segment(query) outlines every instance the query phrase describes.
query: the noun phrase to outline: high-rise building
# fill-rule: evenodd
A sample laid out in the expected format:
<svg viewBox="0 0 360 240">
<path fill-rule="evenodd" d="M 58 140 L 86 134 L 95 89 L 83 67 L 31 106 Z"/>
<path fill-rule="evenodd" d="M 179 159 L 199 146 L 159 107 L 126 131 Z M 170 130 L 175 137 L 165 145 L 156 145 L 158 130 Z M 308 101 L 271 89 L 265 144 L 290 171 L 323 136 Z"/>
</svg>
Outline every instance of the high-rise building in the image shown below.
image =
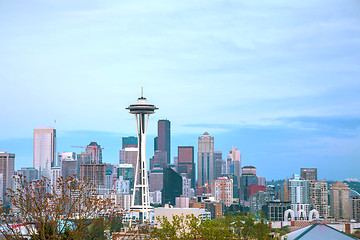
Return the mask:
<svg viewBox="0 0 360 240">
<path fill-rule="evenodd" d="M 302 179 L 301 180 L 298 174 L 294 174 L 293 178 L 288 180 L 288 186 L 289 198 L 291 202 L 291 204 L 309 204 L 309 189 L 308 180 Z"/>
<path fill-rule="evenodd" d="M 234 175 L 236 176 L 237 180 L 237 182 L 240 182 L 241 172 L 241 155 L 240 150 L 238 150 L 234 147 L 231 148 L 233 149 L 229 152 L 229 156 L 227 157 L 230 157 L 234 164 Z"/>
<path fill-rule="evenodd" d="M 213 155 L 214 157 L 215 166 L 214 173 L 214 178 L 216 179 L 222 176 L 223 161 L 222 158 L 222 151 L 214 151 Z"/>
<path fill-rule="evenodd" d="M 353 218 L 356 222 L 360 222 L 360 196 L 356 196 L 358 197 L 355 197 L 351 199 L 352 203 L 352 220 Z"/>
<path fill-rule="evenodd" d="M 263 206 L 264 206 L 269 202 L 274 200 L 274 198 L 267 192 L 263 191 L 259 191 L 255 193 L 250 195 L 250 211 L 253 213 L 257 214 L 259 212 L 257 211 L 262 211 Z M 259 185 L 259 186 L 264 187 L 264 186 Z"/>
<path fill-rule="evenodd" d="M 178 165 L 177 167 L 178 173 L 186 173 L 187 177 L 187 178 L 191 179 L 191 187 L 195 189 L 195 171 L 194 152 L 194 147 L 192 146 L 179 146 L 178 149 Z"/>
<path fill-rule="evenodd" d="M 2 191 L 3 195 L 0 196 L 1 198 L 1 200 L 6 200 L 5 193 L 6 193 L 8 188 L 11 188 L 11 182 L 12 177 L 14 174 L 15 154 L 11 153 L 4 152 L 0 152 L 0 174 L 2 174 Z"/>
<path fill-rule="evenodd" d="M 57 156 L 58 156 L 57 161 L 57 165 L 55 166 L 61 166 L 61 161 L 64 160 L 76 160 L 76 153 L 74 152 L 59 152 Z"/>
<path fill-rule="evenodd" d="M 228 179 L 227 177 L 220 177 L 216 179 L 215 179 L 213 183 L 214 189 L 214 193 L 215 201 L 222 202 L 228 207 L 232 205 L 233 203 L 233 183 L 232 179 Z"/>
<path fill-rule="evenodd" d="M 322 218 L 327 218 L 329 217 L 329 213 L 328 194 L 328 185 L 326 181 L 316 181 L 310 180 L 309 183 L 309 201 L 311 208 L 315 209 L 319 212 L 319 216 Z"/>
<path fill-rule="evenodd" d="M 26 181 L 28 182 L 32 182 L 32 181 L 37 179 L 38 177 L 38 173 L 36 169 L 32 167 L 24 167 L 19 170 L 18 169 L 18 174 L 20 174 L 24 176 L 25 178 L 26 176 Z"/>
<path fill-rule="evenodd" d="M 58 187 L 58 178 L 62 177 L 61 176 L 61 168 L 59 167 L 52 167 L 51 170 L 51 184 L 52 186 L 54 191 L 59 190 L 57 189 Z"/>
<path fill-rule="evenodd" d="M 117 177 L 119 180 L 121 176 L 122 176 L 124 180 L 129 180 L 130 184 L 130 190 L 132 189 L 134 185 L 134 181 L 135 177 L 134 176 L 135 172 L 134 167 L 132 164 L 119 164 L 118 168 L 117 169 Z"/>
<path fill-rule="evenodd" d="M 242 174 L 240 178 L 239 198 L 244 201 L 248 201 L 247 188 L 248 186 L 257 185 L 258 185 L 258 178 L 256 175 L 256 168 L 252 166 L 244 166 L 242 169 Z"/>
<path fill-rule="evenodd" d="M 138 148 L 136 148 L 130 147 L 132 148 L 128 148 L 122 149 L 120 151 L 120 159 L 119 163 L 122 164 L 132 164 L 134 168 L 136 167 L 138 152 Z"/>
<path fill-rule="evenodd" d="M 106 164 L 81 164 L 80 169 L 80 179 L 87 178 L 85 179 L 89 179 L 92 184 L 94 184 L 97 189 L 105 189 L 106 183 Z"/>
<path fill-rule="evenodd" d="M 244 166 L 242 169 L 242 174 L 252 174 L 256 175 L 256 168 L 253 166 Z"/>
<path fill-rule="evenodd" d="M 163 152 L 166 152 L 166 164 L 170 164 L 171 154 L 170 150 L 171 148 L 171 139 L 170 141 L 171 133 L 170 135 L 171 130 L 170 125 L 170 121 L 168 120 L 159 120 L 158 123 L 157 149 L 155 150 L 159 150 Z M 161 165 L 164 166 L 164 164 Z"/>
<path fill-rule="evenodd" d="M 198 186 L 204 186 L 205 184 L 206 183 L 211 184 L 214 179 L 214 155 L 213 157 L 214 151 L 214 137 L 211 137 L 207 131 L 205 131 L 205 132 L 202 136 L 198 138 L 198 180 L 197 182 Z"/>
<path fill-rule="evenodd" d="M 56 129 L 34 129 L 33 148 L 33 164 L 34 168 L 38 171 L 39 177 L 43 176 L 51 178 L 51 167 L 54 167 L 56 164 Z"/>
<path fill-rule="evenodd" d="M 352 212 L 351 208 L 350 189 L 346 183 L 340 182 L 336 182 L 331 185 L 330 186 L 330 214 L 333 218 L 338 219 L 351 219 Z"/>
<path fill-rule="evenodd" d="M 63 178 L 74 177 L 79 177 L 78 161 L 74 159 L 62 159 L 60 163 L 61 171 L 61 175 Z"/>
<path fill-rule="evenodd" d="M 160 165 L 158 166 L 163 167 L 168 164 L 166 163 L 167 159 L 167 152 L 165 151 L 160 150 L 156 150 L 154 153 L 154 154 L 153 158 L 150 158 L 150 168 L 151 170 L 154 166 L 155 165 Z"/>
<path fill-rule="evenodd" d="M 90 163 L 101 164 L 102 162 L 102 149 L 100 145 L 95 142 L 91 142 L 86 148 L 85 150 L 85 154 L 90 154 Z"/>
<path fill-rule="evenodd" d="M 317 168 L 301 168 L 300 170 L 301 174 L 300 173 L 302 179 L 308 180 L 317 181 Z"/>
<path fill-rule="evenodd" d="M 227 159 L 223 161 L 222 174 L 223 175 L 227 175 L 232 174 L 233 176 L 235 172 L 234 169 L 234 161 L 232 161 L 231 157 L 227 157 Z"/>
<path fill-rule="evenodd" d="M 162 203 L 165 204 L 170 204 L 174 206 L 175 204 L 175 199 L 176 197 L 180 197 L 182 194 L 182 190 L 183 186 L 182 181 L 182 177 L 177 173 L 169 166 L 165 166 L 163 169 L 163 180 L 162 199 Z"/>
<path fill-rule="evenodd" d="M 149 190 L 150 192 L 161 191 L 163 188 L 163 167 L 162 169 L 160 165 L 155 165 L 153 169 L 151 171 L 150 169 L 149 180 Z"/>
<path fill-rule="evenodd" d="M 187 178 L 187 175 L 184 173 L 181 174 L 182 178 L 182 195 L 185 197 L 190 198 L 191 196 L 191 179 Z"/>
<path fill-rule="evenodd" d="M 122 149 L 129 148 L 137 148 L 138 146 L 138 141 L 137 137 L 133 136 L 128 136 L 130 137 L 122 137 Z"/>
<path fill-rule="evenodd" d="M 74 152 L 59 152 L 58 155 L 58 166 L 62 167 L 61 168 L 61 172 L 60 175 L 65 178 L 72 176 L 73 178 L 74 176 L 78 177 L 79 172 L 78 163 L 78 162 L 76 158 L 76 153 Z"/>
<path fill-rule="evenodd" d="M 301 180 L 298 174 L 294 174 L 293 178 L 288 180 L 288 191 L 289 197 L 291 204 L 292 209 L 296 217 L 296 219 L 301 220 L 306 219 L 307 214 L 308 214 L 310 209 L 309 200 L 309 187 L 308 180 L 302 179 Z"/>
</svg>

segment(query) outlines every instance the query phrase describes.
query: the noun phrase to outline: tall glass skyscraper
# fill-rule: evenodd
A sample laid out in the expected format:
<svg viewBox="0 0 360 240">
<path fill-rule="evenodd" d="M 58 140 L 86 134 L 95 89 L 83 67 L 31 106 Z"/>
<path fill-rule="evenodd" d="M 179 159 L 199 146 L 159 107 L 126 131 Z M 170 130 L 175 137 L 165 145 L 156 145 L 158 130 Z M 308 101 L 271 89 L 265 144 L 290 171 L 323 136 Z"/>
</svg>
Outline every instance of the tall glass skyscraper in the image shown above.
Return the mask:
<svg viewBox="0 0 360 240">
<path fill-rule="evenodd" d="M 170 164 L 171 153 L 170 150 L 170 121 L 168 120 L 159 120 L 158 123 L 158 130 L 157 145 L 157 149 L 155 150 L 159 150 L 165 152 L 166 152 L 166 163 L 169 164 Z"/>
<path fill-rule="evenodd" d="M 214 180 L 214 169 L 215 165 L 214 158 L 214 137 L 211 137 L 207 131 L 205 131 L 205 132 L 198 140 L 198 182 L 197 180 L 198 186 L 204 186 L 205 182 L 211 185 L 213 180 Z"/>
<path fill-rule="evenodd" d="M 51 178 L 51 167 L 56 166 L 56 129 L 34 129 L 33 148 L 33 164 L 34 168 L 38 171 L 39 177 L 44 176 Z"/>
</svg>

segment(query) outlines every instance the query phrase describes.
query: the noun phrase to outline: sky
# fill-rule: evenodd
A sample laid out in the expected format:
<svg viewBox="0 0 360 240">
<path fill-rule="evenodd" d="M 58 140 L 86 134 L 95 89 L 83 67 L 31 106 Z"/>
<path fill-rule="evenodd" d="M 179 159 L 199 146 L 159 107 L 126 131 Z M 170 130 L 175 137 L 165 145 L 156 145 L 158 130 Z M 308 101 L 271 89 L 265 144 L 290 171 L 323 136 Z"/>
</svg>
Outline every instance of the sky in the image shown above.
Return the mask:
<svg viewBox="0 0 360 240">
<path fill-rule="evenodd" d="M 16 168 L 32 166 L 33 129 L 43 125 L 57 128 L 57 151 L 81 151 L 71 145 L 85 146 L 95 140 L 103 147 L 103 161 L 117 164 L 122 137 L 136 134 L 135 121 L 125 108 L 140 96 L 140 88 L 144 86 L 144 96 L 160 109 L 150 118 L 147 142 L 147 158 L 153 155 L 152 145 L 158 119 L 169 119 L 171 123 L 172 157 L 176 156 L 178 145 L 193 145 L 197 150 L 197 139 L 207 130 L 215 139 L 215 150 L 222 151 L 225 157 L 233 146 L 241 151 L 243 165 L 257 166 L 258 174 L 270 180 L 290 177 L 302 167 L 317 167 L 319 179 L 342 180 L 348 177 L 360 178 L 360 3 L 356 0 L 340 1 L 327 0 L 313 1 L 195 1 L 191 0 L 177 1 L 135 0 L 103 1 L 38 0 L 26 1 L 0 1 L 0 79 L 1 87 L 0 150 L 16 153 Z"/>
</svg>

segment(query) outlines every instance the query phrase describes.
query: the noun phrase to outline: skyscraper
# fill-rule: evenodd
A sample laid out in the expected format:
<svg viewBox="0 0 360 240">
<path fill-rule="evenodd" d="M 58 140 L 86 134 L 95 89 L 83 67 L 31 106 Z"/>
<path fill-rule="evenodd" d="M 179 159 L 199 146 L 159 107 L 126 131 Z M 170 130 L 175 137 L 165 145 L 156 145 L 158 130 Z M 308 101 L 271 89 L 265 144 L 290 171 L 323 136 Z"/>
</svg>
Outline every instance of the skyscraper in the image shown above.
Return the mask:
<svg viewBox="0 0 360 240">
<path fill-rule="evenodd" d="M 11 153 L 4 152 L 0 152 L 0 174 L 2 174 L 2 180 L 3 178 L 2 185 L 2 191 L 3 195 L 0 196 L 1 198 L 1 200 L 5 200 L 5 192 L 6 194 L 8 188 L 11 188 L 11 181 L 12 177 L 14 174 L 15 154 Z"/>
<path fill-rule="evenodd" d="M 122 140 L 122 149 L 129 148 L 137 148 L 138 146 L 138 141 L 137 137 L 133 136 L 128 136 L 130 137 L 123 137 Z"/>
<path fill-rule="evenodd" d="M 153 169 L 150 171 L 149 178 L 149 190 L 150 192 L 161 191 L 163 188 L 163 168 L 160 167 L 160 165 L 155 165 Z"/>
<path fill-rule="evenodd" d="M 222 176 L 222 170 L 223 164 L 222 155 L 222 151 L 214 151 L 214 155 L 213 153 L 215 165 L 214 174 L 214 179 L 218 178 Z"/>
<path fill-rule="evenodd" d="M 309 200 L 309 187 L 308 180 L 302 179 L 301 180 L 298 174 L 294 174 L 293 178 L 288 180 L 288 188 L 289 198 L 291 202 L 291 206 L 297 219 L 301 220 L 306 219 L 307 215 L 308 214 L 310 209 Z"/>
<path fill-rule="evenodd" d="M 28 182 L 32 182 L 32 181 L 37 179 L 38 175 L 38 173 L 36 169 L 32 167 L 24 167 L 17 171 L 17 172 L 25 177 L 26 177 L 26 181 Z"/>
<path fill-rule="evenodd" d="M 198 138 L 198 180 L 197 182 L 198 186 L 204 186 L 205 183 L 211 184 L 214 179 L 214 155 L 213 157 L 214 151 L 214 138 L 210 136 L 208 132 L 206 130 L 205 132 L 202 136 Z"/>
<path fill-rule="evenodd" d="M 308 180 L 300 179 L 298 174 L 294 174 L 294 176 L 293 178 L 288 180 L 289 184 L 288 189 L 289 187 L 289 198 L 291 202 L 291 204 L 308 204 L 309 202 L 309 191 Z"/>
<path fill-rule="evenodd" d="M 328 186 L 326 181 L 309 181 L 309 193 L 310 191 L 309 198 L 309 202 L 312 208 L 317 210 L 319 212 L 319 216 L 322 218 L 328 218 L 329 216 L 328 192 Z"/>
<path fill-rule="evenodd" d="M 330 186 L 330 214 L 333 218 L 338 219 L 350 219 L 352 215 L 351 203 L 350 194 L 350 189 L 346 183 L 340 182 L 336 182 L 331 185 Z"/>
<path fill-rule="evenodd" d="M 317 168 L 302 168 L 300 169 L 301 175 L 300 173 L 301 177 L 302 178 L 308 180 L 316 181 L 317 179 Z"/>
<path fill-rule="evenodd" d="M 72 160 L 72 161 L 76 160 L 76 153 L 74 152 L 59 152 L 57 156 L 58 157 L 57 160 L 57 166 L 61 166 L 61 162 L 64 160 Z"/>
<path fill-rule="evenodd" d="M 162 202 L 163 204 L 167 203 L 173 205 L 174 207 L 175 203 L 175 199 L 176 197 L 180 197 L 182 194 L 183 183 L 182 182 L 182 177 L 177 173 L 169 166 L 165 166 L 163 169 L 163 181 L 162 198 Z"/>
<path fill-rule="evenodd" d="M 158 130 L 157 145 L 157 149 L 155 150 L 159 150 L 165 152 L 166 152 L 166 163 L 169 164 L 170 164 L 171 153 L 170 150 L 170 132 L 171 130 L 170 125 L 170 121 L 168 120 L 159 120 L 158 123 Z"/>
<path fill-rule="evenodd" d="M 187 177 L 187 178 L 191 179 L 191 187 L 195 189 L 195 172 L 194 153 L 194 147 L 192 146 L 179 146 L 178 149 L 178 172 L 181 173 L 186 173 Z"/>
<path fill-rule="evenodd" d="M 34 168 L 38 171 L 39 177 L 43 175 L 51 179 L 51 167 L 54 167 L 56 164 L 56 129 L 34 129 L 33 148 L 33 162 Z"/>
<path fill-rule="evenodd" d="M 91 163 L 93 164 L 81 164 L 80 169 L 80 179 L 84 178 L 89 179 L 91 183 L 95 185 L 95 186 L 98 190 L 103 189 L 105 189 L 106 183 L 106 164 L 95 164 Z"/>
<path fill-rule="evenodd" d="M 90 161 L 91 163 L 95 163 L 97 164 L 102 163 L 102 149 L 100 145 L 95 142 L 91 142 L 86 148 L 85 150 L 85 154 L 90 154 Z"/>
<path fill-rule="evenodd" d="M 252 166 L 244 166 L 242 169 L 242 174 L 240 178 L 240 187 L 239 196 L 240 200 L 247 201 L 249 196 L 248 197 L 247 192 L 248 186 L 257 185 L 258 185 L 258 178 L 256 175 L 256 168 Z"/>
<path fill-rule="evenodd" d="M 234 147 L 231 148 L 233 149 L 229 152 L 229 156 L 227 157 L 230 157 L 234 164 L 234 175 L 236 176 L 238 184 L 240 182 L 241 172 L 241 155 L 240 150 L 238 150 Z"/>
</svg>

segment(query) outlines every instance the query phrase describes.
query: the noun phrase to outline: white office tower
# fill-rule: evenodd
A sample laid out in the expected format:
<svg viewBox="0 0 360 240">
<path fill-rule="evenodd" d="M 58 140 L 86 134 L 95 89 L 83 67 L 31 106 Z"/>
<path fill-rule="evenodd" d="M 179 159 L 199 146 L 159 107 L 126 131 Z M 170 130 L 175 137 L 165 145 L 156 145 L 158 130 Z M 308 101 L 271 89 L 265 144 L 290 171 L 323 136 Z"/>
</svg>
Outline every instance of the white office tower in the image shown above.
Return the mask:
<svg viewBox="0 0 360 240">
<path fill-rule="evenodd" d="M 298 174 L 294 174 L 293 178 L 288 180 L 289 193 L 291 204 L 292 210 L 294 211 L 295 217 L 298 220 L 304 220 L 308 218 L 309 212 L 309 189 L 308 180 L 300 179 L 299 175 Z"/>
<path fill-rule="evenodd" d="M 64 161 L 75 161 L 76 159 L 76 153 L 74 152 L 59 152 L 57 158 L 58 156 L 57 161 L 57 166 L 61 166 L 61 162 Z"/>
<path fill-rule="evenodd" d="M 148 178 L 147 173 L 146 150 L 146 139 L 147 127 L 150 114 L 153 114 L 157 108 L 153 105 L 146 102 L 148 101 L 142 95 L 137 101 L 137 103 L 131 105 L 127 108 L 130 112 L 130 114 L 134 114 L 135 116 L 137 130 L 138 142 L 138 151 L 136 167 L 135 175 L 134 188 L 131 206 L 130 208 L 131 212 L 131 217 L 132 218 L 134 212 L 139 213 L 139 219 L 140 223 L 144 223 L 146 221 L 150 221 L 150 212 L 153 208 L 150 206 L 149 191 Z M 139 197 L 136 202 L 135 197 L 137 194 Z M 131 225 L 131 219 L 130 220 Z"/>
<path fill-rule="evenodd" d="M 12 177 L 14 174 L 15 154 L 11 153 L 4 152 L 0 152 L 0 174 L 2 174 L 2 185 L 1 183 L 2 189 L 2 193 L 3 193 L 0 197 L 2 201 L 6 200 L 6 199 L 5 192 L 6 194 L 8 188 L 11 188 L 11 185 Z"/>
<path fill-rule="evenodd" d="M 34 168 L 38 171 L 39 177 L 44 176 L 51 179 L 51 167 L 54 167 L 56 164 L 55 160 L 56 160 L 56 129 L 34 129 L 33 150 L 33 164 Z"/>
</svg>

